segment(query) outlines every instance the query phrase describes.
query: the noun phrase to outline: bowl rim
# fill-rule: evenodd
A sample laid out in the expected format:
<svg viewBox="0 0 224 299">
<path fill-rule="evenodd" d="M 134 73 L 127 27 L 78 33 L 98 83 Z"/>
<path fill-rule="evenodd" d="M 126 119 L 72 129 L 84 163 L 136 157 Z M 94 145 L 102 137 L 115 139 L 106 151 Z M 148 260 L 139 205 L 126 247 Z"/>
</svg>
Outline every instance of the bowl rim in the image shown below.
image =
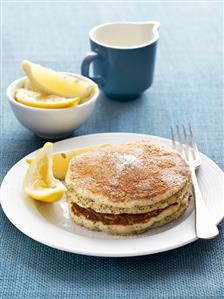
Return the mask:
<svg viewBox="0 0 224 299">
<path fill-rule="evenodd" d="M 87 101 L 81 104 L 74 107 L 56 108 L 42 108 L 29 106 L 18 102 L 15 99 L 12 95 L 12 89 L 22 81 L 26 79 L 26 76 L 21 77 L 15 80 L 9 84 L 6 91 L 7 97 L 9 102 L 24 109 L 35 111 L 61 111 L 75 110 L 76 109 L 82 108 L 89 105 L 97 100 L 99 95 L 99 88 L 97 84 L 92 80 L 86 77 L 79 74 L 68 72 L 58 72 L 60 73 L 83 79 L 92 83 L 96 86 L 96 91 L 92 97 Z"/>
</svg>

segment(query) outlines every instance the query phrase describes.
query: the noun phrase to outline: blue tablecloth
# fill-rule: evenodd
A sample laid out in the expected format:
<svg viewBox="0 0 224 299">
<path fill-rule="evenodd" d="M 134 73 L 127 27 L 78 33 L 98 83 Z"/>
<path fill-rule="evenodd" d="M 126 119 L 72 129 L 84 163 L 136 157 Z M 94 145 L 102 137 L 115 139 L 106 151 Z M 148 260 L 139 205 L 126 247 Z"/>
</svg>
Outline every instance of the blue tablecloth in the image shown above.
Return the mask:
<svg viewBox="0 0 224 299">
<path fill-rule="evenodd" d="M 103 22 L 119 20 L 159 20 L 161 24 L 160 35 L 154 84 L 139 100 L 123 103 L 110 100 L 102 96 L 91 118 L 81 128 L 74 132 L 74 136 L 99 132 L 123 131 L 145 133 L 168 137 L 168 128 L 170 124 L 191 122 L 197 136 L 200 150 L 211 158 L 223 169 L 223 141 L 222 62 L 222 3 L 105 3 L 55 3 L 51 2 L 43 3 L 14 2 L 2 3 L 2 22 L 1 33 L 3 50 L 1 71 L 2 75 L 1 86 L 1 180 L 11 166 L 25 155 L 43 145 L 44 141 L 34 135 L 18 123 L 9 108 L 5 94 L 7 84 L 22 75 L 20 60 L 27 59 L 63 71 L 80 72 L 80 64 L 88 49 L 88 32 L 91 27 Z M 216 239 L 208 241 L 198 241 L 185 247 L 168 252 L 150 256 L 130 258 L 100 258 L 83 256 L 62 252 L 45 246 L 26 237 L 11 224 L 0 209 L 0 297 L 13 299 L 38 298 L 163 298 L 223 298 L 224 268 L 223 262 L 224 254 L 223 223 L 219 226 L 220 234 Z"/>
</svg>

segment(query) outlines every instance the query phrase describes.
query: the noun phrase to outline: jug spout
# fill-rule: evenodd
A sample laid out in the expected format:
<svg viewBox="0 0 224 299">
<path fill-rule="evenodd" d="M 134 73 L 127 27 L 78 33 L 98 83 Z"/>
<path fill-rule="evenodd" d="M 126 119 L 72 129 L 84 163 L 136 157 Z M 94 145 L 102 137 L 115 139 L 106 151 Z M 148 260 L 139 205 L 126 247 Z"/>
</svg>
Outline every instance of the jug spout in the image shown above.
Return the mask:
<svg viewBox="0 0 224 299">
<path fill-rule="evenodd" d="M 142 28 L 142 30 L 146 30 L 154 32 L 158 31 L 159 27 L 160 27 L 160 23 L 157 21 L 148 21 L 144 22 L 138 23 Z"/>
<path fill-rule="evenodd" d="M 160 22 L 156 21 L 145 21 L 143 22 L 138 22 L 137 24 L 144 26 L 142 27 L 146 26 L 144 27 L 159 29 L 160 25 Z"/>
<path fill-rule="evenodd" d="M 148 21 L 144 22 L 139 22 L 135 24 L 138 26 L 139 26 L 139 30 L 140 30 L 142 35 L 144 38 L 145 42 L 152 43 L 158 40 L 159 38 L 159 31 L 160 23 L 157 21 Z"/>
</svg>

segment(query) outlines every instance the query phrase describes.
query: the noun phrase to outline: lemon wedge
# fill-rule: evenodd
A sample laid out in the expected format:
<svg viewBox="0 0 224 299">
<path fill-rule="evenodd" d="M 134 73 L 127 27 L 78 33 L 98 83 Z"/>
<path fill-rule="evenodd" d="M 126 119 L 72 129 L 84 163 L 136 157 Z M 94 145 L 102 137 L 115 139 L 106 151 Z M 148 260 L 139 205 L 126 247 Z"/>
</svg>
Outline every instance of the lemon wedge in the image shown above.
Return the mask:
<svg viewBox="0 0 224 299">
<path fill-rule="evenodd" d="M 50 109 L 57 108 L 64 108 L 78 105 L 81 99 L 77 98 L 64 98 L 57 96 L 53 95 L 49 95 L 37 92 L 37 91 L 28 90 L 24 88 L 21 88 L 16 91 L 15 97 L 17 101 L 25 105 L 26 105 L 39 108 L 52 108 Z"/>
<path fill-rule="evenodd" d="M 103 147 L 111 147 L 111 144 L 104 144 L 102 145 L 90 146 L 81 148 L 77 148 L 73 150 L 55 153 L 52 154 L 53 166 L 53 174 L 55 178 L 62 180 L 64 180 L 67 172 L 70 160 L 74 157 L 81 154 L 92 151 L 96 150 Z M 27 163 L 32 163 L 35 158 L 36 157 L 31 157 L 26 160 Z"/>
<path fill-rule="evenodd" d="M 34 86 L 28 78 L 25 79 L 24 88 L 28 90 L 40 92 L 40 90 Z"/>
<path fill-rule="evenodd" d="M 95 88 L 95 85 L 88 82 L 84 80 L 60 73 L 53 70 L 31 62 L 26 60 L 22 61 L 22 67 L 26 75 L 34 87 L 45 93 L 49 94 L 53 94 L 58 96 L 65 97 L 69 98 L 76 97 L 84 98 L 89 96 L 93 88 Z"/>
<path fill-rule="evenodd" d="M 53 202 L 59 200 L 63 196 L 66 189 L 62 182 L 58 180 L 53 176 L 52 165 L 52 156 L 51 156 L 53 148 L 53 143 L 47 142 L 39 151 L 33 160 L 28 169 L 25 176 L 23 183 L 23 188 L 24 192 L 33 198 L 40 201 L 47 202 Z"/>
</svg>

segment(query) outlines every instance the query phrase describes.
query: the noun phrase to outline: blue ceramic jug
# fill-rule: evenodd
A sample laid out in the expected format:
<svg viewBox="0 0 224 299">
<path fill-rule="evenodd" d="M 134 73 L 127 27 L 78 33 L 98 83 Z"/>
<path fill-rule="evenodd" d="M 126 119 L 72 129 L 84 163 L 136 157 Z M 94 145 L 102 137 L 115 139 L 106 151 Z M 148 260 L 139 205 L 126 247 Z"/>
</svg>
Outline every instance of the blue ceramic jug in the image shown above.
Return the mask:
<svg viewBox="0 0 224 299">
<path fill-rule="evenodd" d="M 148 22 L 119 22 L 102 24 L 90 30 L 89 34 L 91 51 L 82 62 L 81 71 L 83 75 L 88 77 L 95 81 L 104 93 L 110 97 L 122 100 L 137 97 L 148 88 L 152 85 L 156 53 L 157 42 L 159 38 L 159 34 L 158 29 L 160 25 L 159 22 L 153 21 Z M 90 77 L 90 64 L 93 63 L 93 77 Z"/>
</svg>

